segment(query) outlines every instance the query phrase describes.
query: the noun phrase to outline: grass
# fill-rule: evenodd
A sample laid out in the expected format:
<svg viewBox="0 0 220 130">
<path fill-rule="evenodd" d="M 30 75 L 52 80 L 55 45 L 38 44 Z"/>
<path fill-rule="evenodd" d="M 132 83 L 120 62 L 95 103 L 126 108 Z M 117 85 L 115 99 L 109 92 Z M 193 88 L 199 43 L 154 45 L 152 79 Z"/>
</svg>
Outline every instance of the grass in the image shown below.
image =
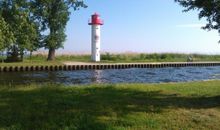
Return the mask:
<svg viewBox="0 0 220 130">
<path fill-rule="evenodd" d="M 23 62 L 6 63 L 1 62 L 1 60 L 0 61 L 0 67 L 3 66 L 29 66 L 36 65 L 34 66 L 47 65 L 60 65 L 64 64 L 60 61 L 55 60 L 57 61 L 51 61 L 49 62 L 45 60 L 47 59 L 46 56 L 40 55 L 34 55 L 30 61 L 29 57 L 25 57 Z M 0 58 L 1 59 L 1 56 Z"/>
<path fill-rule="evenodd" d="M 212 55 L 192 54 L 186 54 L 170 53 L 166 53 L 156 54 L 158 53 L 150 54 L 114 54 L 106 53 L 101 55 L 101 62 L 106 63 L 116 63 L 121 62 L 125 63 L 138 62 L 186 62 L 189 55 L 193 57 L 194 61 L 220 61 L 220 55 Z M 55 61 L 50 62 L 46 61 L 47 57 L 46 55 L 39 54 L 37 55 L 33 55 L 32 59 L 28 58 L 30 57 L 25 57 L 23 62 L 13 63 L 2 63 L 0 62 L 0 66 L 22 66 L 41 65 L 61 65 L 66 61 L 85 62 L 91 62 L 90 59 L 90 55 L 59 55 L 57 56 Z M 1 61 L 2 58 L 0 56 L 0 61 Z"/>
<path fill-rule="evenodd" d="M 40 54 L 36 55 L 33 55 L 31 59 L 29 57 L 25 57 L 23 62 L 7 63 L 2 63 L 1 61 L 2 57 L 0 57 L 0 67 L 3 66 L 29 66 L 36 65 L 34 66 L 47 65 L 63 65 L 64 60 L 65 61 L 69 61 L 86 62 L 90 62 L 90 56 L 88 55 L 59 55 L 55 57 L 57 58 L 53 61 L 47 61 L 47 56 L 45 55 Z M 5 60 L 5 57 L 4 58 Z"/>
<path fill-rule="evenodd" d="M 220 81 L 208 81 L 204 82 L 182 83 L 156 84 L 107 84 L 76 86 L 65 86 L 52 84 L 20 86 L 0 86 L 0 129 L 17 130 L 34 130 L 36 129 L 41 130 L 48 129 L 54 130 L 58 129 L 66 130 L 70 129 L 75 130 L 148 130 L 146 129 L 155 130 L 210 130 L 219 130 L 220 122 Z"/>
</svg>

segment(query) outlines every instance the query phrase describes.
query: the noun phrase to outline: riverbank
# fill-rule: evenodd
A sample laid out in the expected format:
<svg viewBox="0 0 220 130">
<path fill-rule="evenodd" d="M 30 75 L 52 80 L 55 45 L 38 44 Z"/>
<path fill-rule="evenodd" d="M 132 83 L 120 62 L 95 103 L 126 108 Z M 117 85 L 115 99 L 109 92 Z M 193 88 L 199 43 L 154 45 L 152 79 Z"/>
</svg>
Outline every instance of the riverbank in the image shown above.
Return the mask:
<svg viewBox="0 0 220 130">
<path fill-rule="evenodd" d="M 220 120 L 220 81 L 208 81 L 204 82 L 182 83 L 156 84 L 98 84 L 83 86 L 67 86 L 48 84 L 41 85 L 13 86 L 0 86 L 0 129 L 54 129 L 86 129 L 103 130 L 107 129 L 134 130 L 142 130 L 149 129 L 153 130 L 164 129 L 182 129 L 205 130 L 210 129 L 215 130 L 219 130 Z"/>
<path fill-rule="evenodd" d="M 164 62 L 186 62 L 189 56 L 192 57 L 194 62 L 214 62 L 212 61 L 219 62 L 220 60 L 220 55 L 214 55 L 194 54 L 188 54 L 168 53 L 161 53 L 147 54 L 141 53 L 143 54 L 130 53 L 132 54 L 127 53 L 123 54 L 115 54 L 105 53 L 101 55 L 101 63 L 139 63 Z M 51 62 L 46 61 L 47 57 L 47 55 L 41 54 L 34 54 L 31 59 L 29 56 L 25 57 L 23 62 L 11 63 L 0 63 L 0 66 L 4 67 L 5 66 L 32 66 L 51 65 L 63 65 L 63 62 L 82 62 L 91 63 L 90 57 L 92 56 L 86 54 L 82 55 L 60 55 L 56 56 L 56 60 L 54 61 L 49 61 Z M 0 60 L 1 62 L 1 58 L 0 56 Z"/>
</svg>

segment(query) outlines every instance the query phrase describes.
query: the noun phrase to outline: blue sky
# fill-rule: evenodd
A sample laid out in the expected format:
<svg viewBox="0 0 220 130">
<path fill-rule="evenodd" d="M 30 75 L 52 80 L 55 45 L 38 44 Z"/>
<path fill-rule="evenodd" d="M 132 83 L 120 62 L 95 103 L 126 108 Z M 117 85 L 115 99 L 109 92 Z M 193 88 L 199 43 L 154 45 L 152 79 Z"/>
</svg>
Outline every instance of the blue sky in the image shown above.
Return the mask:
<svg viewBox="0 0 220 130">
<path fill-rule="evenodd" d="M 97 0 L 85 0 L 88 8 L 73 12 L 66 28 L 67 39 L 65 43 L 64 49 L 61 49 L 62 52 L 81 53 L 90 52 L 91 44 L 91 27 L 87 24 L 90 17 L 94 12 L 98 12 L 101 16 L 105 23 L 102 27 L 102 32 L 101 41 L 102 39 L 101 48 L 102 52 L 130 52 L 153 53 L 169 52 L 186 53 L 193 53 L 220 54 L 220 46 L 218 42 L 220 38 L 217 31 L 212 31 L 208 32 L 201 29 L 201 25 L 206 24 L 205 20 L 198 20 L 198 12 L 194 11 L 186 13 L 181 12 L 184 9 L 172 0 Z"/>
</svg>

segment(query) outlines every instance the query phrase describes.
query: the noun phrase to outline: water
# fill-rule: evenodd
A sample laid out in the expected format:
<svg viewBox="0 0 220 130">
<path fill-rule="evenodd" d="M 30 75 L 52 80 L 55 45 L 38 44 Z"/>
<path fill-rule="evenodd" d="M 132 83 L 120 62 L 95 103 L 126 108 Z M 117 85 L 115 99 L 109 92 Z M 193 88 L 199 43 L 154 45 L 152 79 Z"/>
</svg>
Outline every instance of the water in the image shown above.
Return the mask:
<svg viewBox="0 0 220 130">
<path fill-rule="evenodd" d="M 9 84 L 13 85 L 14 84 L 18 84 L 41 83 L 47 83 L 45 82 L 54 83 L 59 83 L 67 85 L 78 84 L 102 83 L 160 83 L 175 82 L 198 81 L 216 79 L 220 79 L 220 66 L 215 67 L 200 67 L 166 68 L 148 68 L 140 69 L 136 68 L 116 70 L 112 69 L 108 70 L 92 70 L 70 71 L 65 71 L 43 72 L 16 72 L 0 73 L 0 84 L 8 85 Z"/>
</svg>

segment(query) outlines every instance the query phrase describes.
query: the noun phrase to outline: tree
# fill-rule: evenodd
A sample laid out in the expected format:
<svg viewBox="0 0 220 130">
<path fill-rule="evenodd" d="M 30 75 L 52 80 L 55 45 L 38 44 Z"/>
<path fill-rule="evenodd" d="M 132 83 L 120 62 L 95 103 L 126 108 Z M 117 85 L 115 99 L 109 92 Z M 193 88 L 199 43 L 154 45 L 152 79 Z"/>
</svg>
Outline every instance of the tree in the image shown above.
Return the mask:
<svg viewBox="0 0 220 130">
<path fill-rule="evenodd" d="M 218 30 L 219 34 L 220 32 L 220 0 L 175 0 L 175 2 L 177 2 L 182 6 L 185 8 L 184 12 L 187 12 L 191 10 L 198 10 L 199 12 L 199 19 L 203 18 L 207 18 L 206 19 L 208 23 L 202 29 L 213 30 L 211 29 Z"/>
<path fill-rule="evenodd" d="M 10 30 L 8 25 L 5 21 L 1 16 L 0 14 L 0 50 L 2 54 L 2 62 L 4 61 L 3 58 L 3 53 L 5 50 L 7 48 L 13 43 L 15 39 L 12 32 Z"/>
<path fill-rule="evenodd" d="M 23 13 L 24 14 L 14 21 L 18 22 L 14 24 L 17 24 L 16 29 L 14 32 L 15 37 L 17 38 L 16 42 L 18 46 L 21 58 L 22 61 L 23 59 L 24 51 L 28 51 L 33 52 L 35 50 L 39 49 L 41 47 L 40 42 L 40 36 L 37 25 L 34 21 L 31 21 L 28 15 L 29 14 Z"/>
<path fill-rule="evenodd" d="M 30 4 L 29 0 L 18 0 L 20 1 L 14 0 L 2 0 L 0 3 L 0 9 L 2 16 L 5 20 L 9 26 L 9 30 L 13 30 L 12 31 L 13 34 L 16 39 L 11 46 L 8 47 L 8 51 L 9 57 L 7 58 L 11 58 L 10 62 L 11 61 L 19 59 L 18 57 L 20 56 L 20 59 L 23 60 L 24 51 L 31 51 L 38 49 L 40 46 L 40 33 L 38 23 L 33 18 L 33 13 L 31 13 Z"/>
<path fill-rule="evenodd" d="M 47 34 L 44 33 L 44 48 L 49 49 L 48 56 L 47 60 L 54 60 L 55 58 L 55 50 L 62 47 L 66 38 L 65 30 L 67 22 L 68 22 L 72 7 L 75 11 L 81 7 L 86 7 L 86 6 L 83 1 L 79 0 L 32 0 L 31 4 L 33 11 L 34 16 L 40 21 L 41 21 L 41 31 L 44 31 L 49 33 Z"/>
<path fill-rule="evenodd" d="M 12 32 L 10 30 L 8 25 L 2 17 L 0 15 L 0 51 L 3 51 L 14 42 L 15 39 Z"/>
</svg>

